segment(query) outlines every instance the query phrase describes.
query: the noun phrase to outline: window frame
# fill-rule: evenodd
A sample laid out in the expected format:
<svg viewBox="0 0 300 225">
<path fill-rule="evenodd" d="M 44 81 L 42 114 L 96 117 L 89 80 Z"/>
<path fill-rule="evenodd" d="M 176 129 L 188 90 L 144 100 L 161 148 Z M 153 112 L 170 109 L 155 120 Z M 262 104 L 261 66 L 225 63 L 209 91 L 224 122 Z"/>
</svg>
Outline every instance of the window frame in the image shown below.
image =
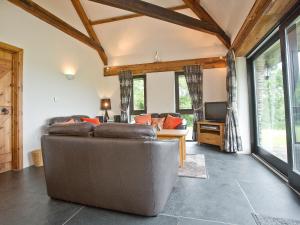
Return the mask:
<svg viewBox="0 0 300 225">
<path fill-rule="evenodd" d="M 132 89 L 131 93 L 130 108 L 130 115 L 138 115 L 147 113 L 147 82 L 146 75 L 144 74 L 142 75 L 137 75 L 133 77 Z M 134 110 L 134 105 L 133 101 L 134 101 L 133 97 L 134 87 L 134 80 L 136 79 L 143 79 L 144 87 L 144 109 L 142 110 Z"/>
<path fill-rule="evenodd" d="M 182 72 L 175 72 L 175 101 L 176 109 L 176 113 L 185 114 L 193 114 L 194 112 L 193 107 L 193 105 L 191 109 L 180 109 L 179 94 L 179 78 L 180 76 L 184 76 L 185 77 L 183 70 Z"/>
</svg>

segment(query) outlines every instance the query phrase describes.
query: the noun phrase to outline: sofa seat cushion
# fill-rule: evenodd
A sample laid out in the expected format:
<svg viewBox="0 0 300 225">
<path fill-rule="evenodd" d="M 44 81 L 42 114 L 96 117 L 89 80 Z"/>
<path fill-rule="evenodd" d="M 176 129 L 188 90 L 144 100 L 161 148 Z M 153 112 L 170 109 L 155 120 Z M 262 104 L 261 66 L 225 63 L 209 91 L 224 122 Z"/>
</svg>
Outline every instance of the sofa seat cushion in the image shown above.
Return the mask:
<svg viewBox="0 0 300 225">
<path fill-rule="evenodd" d="M 84 122 L 77 122 L 79 123 L 67 124 L 55 124 L 51 126 L 48 128 L 48 132 L 50 135 L 69 136 L 85 136 L 83 137 L 91 136 L 91 134 L 94 128 L 94 125 Z"/>
<path fill-rule="evenodd" d="M 147 125 L 133 124 L 113 123 L 106 123 L 95 127 L 94 134 L 95 137 L 110 138 L 134 139 L 143 139 L 152 140 L 156 139 L 156 133 L 154 129 L 151 126 Z"/>
</svg>

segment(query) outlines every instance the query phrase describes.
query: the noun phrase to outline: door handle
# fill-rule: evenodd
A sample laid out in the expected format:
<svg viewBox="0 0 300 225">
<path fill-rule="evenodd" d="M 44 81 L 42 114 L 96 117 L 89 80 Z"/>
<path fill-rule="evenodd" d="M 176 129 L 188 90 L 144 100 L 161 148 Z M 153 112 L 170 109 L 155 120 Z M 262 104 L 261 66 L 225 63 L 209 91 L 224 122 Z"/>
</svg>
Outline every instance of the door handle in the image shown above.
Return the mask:
<svg viewBox="0 0 300 225">
<path fill-rule="evenodd" d="M 9 110 L 6 108 L 2 108 L 1 110 L 1 114 L 4 115 L 5 115 L 9 114 Z"/>
</svg>

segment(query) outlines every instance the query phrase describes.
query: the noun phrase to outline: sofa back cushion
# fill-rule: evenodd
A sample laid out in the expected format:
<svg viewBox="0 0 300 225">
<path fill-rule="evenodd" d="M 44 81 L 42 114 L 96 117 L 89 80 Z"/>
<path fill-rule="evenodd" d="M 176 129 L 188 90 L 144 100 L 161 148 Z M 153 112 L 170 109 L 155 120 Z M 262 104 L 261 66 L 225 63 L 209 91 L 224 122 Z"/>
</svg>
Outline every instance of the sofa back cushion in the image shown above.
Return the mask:
<svg viewBox="0 0 300 225">
<path fill-rule="evenodd" d="M 74 115 L 72 116 L 60 117 L 56 117 L 49 119 L 48 124 L 48 125 L 52 126 L 51 125 L 58 123 L 64 123 L 72 119 L 74 119 L 75 122 L 81 122 L 81 118 L 84 117 L 88 118 L 88 116 L 84 115 Z"/>
<path fill-rule="evenodd" d="M 156 133 L 154 129 L 151 126 L 147 125 L 134 124 L 114 123 L 106 123 L 95 127 L 94 134 L 95 137 L 110 138 L 134 139 L 143 139 L 152 140 L 156 139 Z"/>
<path fill-rule="evenodd" d="M 48 132 L 50 135 L 69 136 L 82 136 L 84 137 L 91 136 L 92 132 L 94 128 L 94 125 L 84 122 L 77 122 L 79 123 L 67 124 L 54 124 L 48 128 Z"/>
<path fill-rule="evenodd" d="M 174 117 L 179 117 L 180 118 L 181 117 L 180 113 L 162 113 L 158 116 L 161 118 L 167 118 L 168 115 L 170 115 Z"/>
</svg>

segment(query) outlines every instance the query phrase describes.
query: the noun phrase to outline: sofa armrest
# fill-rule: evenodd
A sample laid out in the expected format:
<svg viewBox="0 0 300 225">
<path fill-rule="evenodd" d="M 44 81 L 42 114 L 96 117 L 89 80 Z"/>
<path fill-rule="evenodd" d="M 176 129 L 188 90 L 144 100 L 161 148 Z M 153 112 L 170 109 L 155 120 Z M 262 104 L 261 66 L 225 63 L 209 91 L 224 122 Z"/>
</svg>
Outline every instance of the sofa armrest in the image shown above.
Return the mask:
<svg viewBox="0 0 300 225">
<path fill-rule="evenodd" d="M 176 129 L 181 130 L 186 130 L 187 129 L 187 125 L 184 125 L 182 124 L 178 126 L 177 125 Z"/>
<path fill-rule="evenodd" d="M 180 125 L 176 127 L 176 129 L 183 130 L 187 129 L 187 123 L 186 119 L 183 118 L 182 120 L 182 124 L 180 124 Z"/>
</svg>

